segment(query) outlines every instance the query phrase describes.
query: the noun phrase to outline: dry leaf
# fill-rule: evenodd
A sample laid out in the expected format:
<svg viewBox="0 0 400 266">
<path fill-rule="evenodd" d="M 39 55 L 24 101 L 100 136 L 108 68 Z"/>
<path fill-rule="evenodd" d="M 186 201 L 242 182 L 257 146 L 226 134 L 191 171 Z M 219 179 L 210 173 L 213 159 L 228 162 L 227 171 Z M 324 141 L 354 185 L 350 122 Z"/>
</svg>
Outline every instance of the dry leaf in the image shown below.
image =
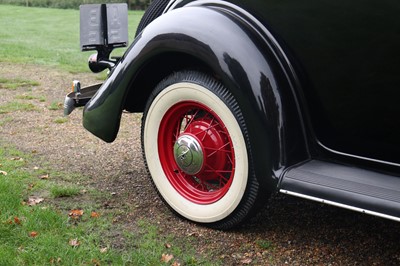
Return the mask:
<svg viewBox="0 0 400 266">
<path fill-rule="evenodd" d="M 175 261 L 171 266 L 180 266 L 180 263 L 179 263 Z"/>
<path fill-rule="evenodd" d="M 244 264 L 249 264 L 253 261 L 252 260 L 251 258 L 248 258 L 241 260 L 241 263 Z"/>
<path fill-rule="evenodd" d="M 34 231 L 33 231 L 29 233 L 29 236 L 32 237 L 37 237 L 38 235 L 38 233 Z"/>
<path fill-rule="evenodd" d="M 162 254 L 161 260 L 159 261 L 166 263 L 167 263 L 173 259 L 174 257 L 173 255 L 169 254 Z"/>
<path fill-rule="evenodd" d="M 14 217 L 14 223 L 20 225 L 21 225 L 21 221 L 18 217 Z"/>
<path fill-rule="evenodd" d="M 7 173 L 7 172 L 0 170 L 0 175 L 5 175 L 6 177 Z"/>
<path fill-rule="evenodd" d="M 20 157 L 12 157 L 11 160 L 16 161 L 23 161 L 24 159 Z"/>
<path fill-rule="evenodd" d="M 69 245 L 74 247 L 78 247 L 80 245 L 80 241 L 79 243 L 78 239 L 72 239 L 69 241 Z"/>
<path fill-rule="evenodd" d="M 100 253 L 105 253 L 109 250 L 107 249 L 109 248 L 105 247 L 100 249 Z"/>
<path fill-rule="evenodd" d="M 91 263 L 92 262 L 94 266 L 100 266 L 101 265 L 99 260 L 95 259 L 92 259 Z"/>
<path fill-rule="evenodd" d="M 91 218 L 97 218 L 101 215 L 99 213 L 95 212 L 92 211 L 91 214 Z"/>
<path fill-rule="evenodd" d="M 42 175 L 38 178 L 45 180 L 47 180 L 49 178 L 49 174 L 44 174 L 46 175 Z"/>
<path fill-rule="evenodd" d="M 73 219 L 79 219 L 83 214 L 84 213 L 83 210 L 77 209 L 73 209 L 75 210 L 71 210 L 69 213 L 69 217 L 71 217 Z"/>
<path fill-rule="evenodd" d="M 59 257 L 60 258 L 55 259 L 57 258 L 51 258 L 50 260 L 50 264 L 57 264 L 61 263 L 61 258 Z"/>
<path fill-rule="evenodd" d="M 173 246 L 171 244 L 167 243 L 165 243 L 165 247 L 168 249 L 169 249 Z"/>
<path fill-rule="evenodd" d="M 44 201 L 44 198 L 36 197 L 30 197 L 28 200 L 27 205 L 29 206 L 33 206 L 38 204 Z"/>
</svg>

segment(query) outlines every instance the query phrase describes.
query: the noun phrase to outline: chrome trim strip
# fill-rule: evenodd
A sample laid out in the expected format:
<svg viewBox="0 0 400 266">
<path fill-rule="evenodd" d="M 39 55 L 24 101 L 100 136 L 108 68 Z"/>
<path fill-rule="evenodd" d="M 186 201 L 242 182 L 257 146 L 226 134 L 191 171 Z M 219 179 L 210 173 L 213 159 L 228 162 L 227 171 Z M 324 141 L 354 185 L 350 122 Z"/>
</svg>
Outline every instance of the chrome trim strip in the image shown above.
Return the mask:
<svg viewBox="0 0 400 266">
<path fill-rule="evenodd" d="M 365 160 L 377 163 L 389 165 L 393 166 L 400 167 L 400 164 L 386 161 L 375 159 L 370 158 L 356 155 L 346 153 L 337 151 L 326 146 L 319 141 L 317 140 L 318 145 L 319 145 L 330 152 L 343 156 L 350 157 L 358 159 Z"/>
<path fill-rule="evenodd" d="M 282 189 L 280 191 L 281 193 L 294 196 L 310 200 L 326 204 L 342 208 L 347 209 L 358 212 L 387 219 L 395 221 L 400 222 L 400 217 L 393 216 L 373 211 L 367 210 L 360 208 L 348 205 L 335 202 L 303 194 L 286 190 Z"/>
</svg>

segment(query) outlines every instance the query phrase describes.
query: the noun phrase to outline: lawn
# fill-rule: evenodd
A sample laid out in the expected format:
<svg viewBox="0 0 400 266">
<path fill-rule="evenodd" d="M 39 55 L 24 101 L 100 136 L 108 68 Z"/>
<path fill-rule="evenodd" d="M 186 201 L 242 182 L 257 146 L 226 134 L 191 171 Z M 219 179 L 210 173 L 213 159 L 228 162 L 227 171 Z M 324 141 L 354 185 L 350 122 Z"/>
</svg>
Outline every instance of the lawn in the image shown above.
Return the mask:
<svg viewBox="0 0 400 266">
<path fill-rule="evenodd" d="M 165 244 L 174 242 L 172 235 L 159 236 L 157 227 L 143 220 L 138 222 L 138 229 L 134 232 L 127 231 L 123 232 L 130 245 L 122 249 L 113 249 L 113 227 L 116 227 L 114 213 L 106 211 L 97 203 L 106 196 L 94 190 L 89 190 L 83 186 L 71 185 L 71 180 L 79 180 L 84 181 L 87 177 L 80 175 L 74 175 L 58 172 L 48 168 L 35 166 L 35 155 L 24 153 L 1 142 L 0 144 L 0 265 L 99 265 L 103 264 L 112 265 L 179 265 L 170 253 L 175 255 L 183 261 L 185 265 L 195 265 L 199 262 L 203 265 L 211 265 L 205 261 L 194 259 L 194 251 L 184 252 L 178 246 L 166 248 Z M 79 208 L 74 208 L 78 202 Z"/>
<path fill-rule="evenodd" d="M 26 63 L 46 65 L 63 69 L 73 73 L 80 72 L 88 72 L 87 59 L 92 52 L 81 52 L 79 42 L 79 11 L 58 9 L 24 7 L 4 5 L 0 5 L 0 62 Z M 143 11 L 129 11 L 128 17 L 129 29 L 129 40 L 132 41 L 138 24 L 143 14 Z M 115 54 L 121 54 L 123 49 L 115 50 Z"/>
</svg>

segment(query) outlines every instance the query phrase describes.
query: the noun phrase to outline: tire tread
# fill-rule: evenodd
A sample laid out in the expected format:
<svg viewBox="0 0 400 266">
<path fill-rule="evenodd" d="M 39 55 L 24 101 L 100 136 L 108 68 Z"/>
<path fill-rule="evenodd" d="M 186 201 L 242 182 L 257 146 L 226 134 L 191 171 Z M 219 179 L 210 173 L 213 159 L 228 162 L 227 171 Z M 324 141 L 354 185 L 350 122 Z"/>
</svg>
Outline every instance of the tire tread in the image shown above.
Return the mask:
<svg viewBox="0 0 400 266">
<path fill-rule="evenodd" d="M 209 75 L 198 71 L 187 70 L 174 73 L 159 83 L 159 84 L 152 92 L 147 103 L 142 119 L 142 129 L 141 133 L 142 143 L 142 152 L 148 174 L 149 172 L 147 165 L 146 158 L 144 152 L 144 146 L 143 142 L 144 134 L 144 126 L 146 119 L 148 110 L 154 98 L 165 88 L 174 83 L 183 82 L 190 82 L 207 88 L 214 93 L 229 107 L 236 119 L 241 129 L 246 145 L 248 152 L 249 169 L 247 186 L 242 200 L 233 212 L 225 218 L 220 221 L 204 224 L 208 227 L 220 230 L 229 230 L 242 224 L 255 215 L 261 206 L 265 204 L 268 195 L 262 194 L 263 190 L 255 175 L 251 149 L 247 127 L 239 105 L 233 95 L 219 82 Z M 161 199 L 165 202 L 152 180 L 152 183 Z M 174 213 L 181 217 L 183 216 L 180 215 L 167 204 L 166 204 Z"/>
</svg>

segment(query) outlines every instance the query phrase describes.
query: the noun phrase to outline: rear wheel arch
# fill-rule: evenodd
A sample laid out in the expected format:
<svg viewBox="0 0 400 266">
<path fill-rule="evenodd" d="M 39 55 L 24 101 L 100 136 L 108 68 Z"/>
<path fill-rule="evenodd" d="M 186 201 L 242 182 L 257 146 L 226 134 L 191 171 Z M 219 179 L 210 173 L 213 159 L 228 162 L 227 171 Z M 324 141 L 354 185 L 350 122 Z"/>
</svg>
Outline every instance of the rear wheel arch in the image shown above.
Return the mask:
<svg viewBox="0 0 400 266">
<path fill-rule="evenodd" d="M 204 62 L 188 54 L 172 52 L 165 53 L 160 54 L 152 58 L 145 63 L 132 79 L 132 83 L 130 84 L 130 88 L 126 96 L 124 109 L 131 112 L 143 112 L 148 98 L 153 90 L 161 80 L 173 73 L 185 69 L 198 70 L 205 73 L 208 73 L 213 76 L 214 74 L 210 67 Z M 140 88 L 140 90 L 134 89 L 135 88 Z"/>
<path fill-rule="evenodd" d="M 139 45 L 145 53 L 136 52 L 139 56 L 137 61 L 142 61 L 125 100 L 125 106 L 128 111 L 143 111 L 144 103 L 157 83 L 165 77 L 174 72 L 184 69 L 198 69 L 215 77 L 235 95 L 246 114 L 246 120 L 250 122 L 249 131 L 254 147 L 258 150 L 257 157 L 259 168 L 256 172 L 261 181 L 272 186 L 277 184 L 281 172 L 288 164 L 286 160 L 287 153 L 285 149 L 294 150 L 292 145 L 286 143 L 287 126 L 286 115 L 290 115 L 293 121 L 298 120 L 298 116 L 291 91 L 290 85 L 279 58 L 264 37 L 255 29 L 236 17 L 213 9 L 202 7 L 193 7 L 174 10 L 165 14 L 149 25 L 138 40 Z M 193 18 L 196 22 L 196 16 L 209 16 L 210 20 L 196 26 L 198 30 L 192 31 L 190 27 L 184 23 L 186 18 Z M 303 141 L 300 136 L 302 132 L 296 123 L 294 130 L 298 136 L 299 143 Z M 263 150 L 274 149 L 270 158 L 264 158 Z M 265 161 L 273 161 L 274 167 L 273 172 L 265 165 Z M 208 31 L 217 21 L 222 28 L 215 28 L 213 32 Z M 226 41 L 238 44 L 224 48 Z M 234 37 L 227 32 L 235 32 Z M 181 41 L 177 47 L 177 38 Z M 304 158 L 304 154 L 298 156 Z"/>
</svg>

